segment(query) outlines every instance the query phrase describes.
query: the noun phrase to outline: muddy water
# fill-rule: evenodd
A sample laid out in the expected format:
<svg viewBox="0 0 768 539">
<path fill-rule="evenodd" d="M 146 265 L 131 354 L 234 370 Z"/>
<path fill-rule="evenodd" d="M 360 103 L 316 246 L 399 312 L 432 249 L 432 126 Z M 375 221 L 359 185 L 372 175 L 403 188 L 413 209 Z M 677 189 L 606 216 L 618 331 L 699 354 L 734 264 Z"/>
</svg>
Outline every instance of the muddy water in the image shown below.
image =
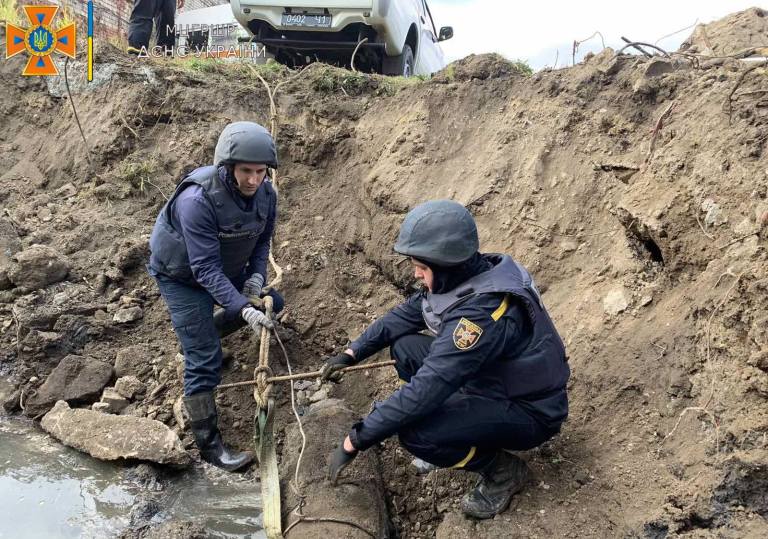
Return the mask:
<svg viewBox="0 0 768 539">
<path fill-rule="evenodd" d="M 0 539 L 85 537 L 91 538 L 113 537 L 131 524 L 131 510 L 148 499 L 156 501 L 162 510 L 151 519 L 153 523 L 171 519 L 194 520 L 206 526 L 212 537 L 226 538 L 235 537 L 265 538 L 261 525 L 261 507 L 258 482 L 209 467 L 163 476 L 153 489 L 140 486 L 131 476 L 130 468 L 99 461 L 77 451 L 62 446 L 31 423 L 0 416 Z"/>
</svg>

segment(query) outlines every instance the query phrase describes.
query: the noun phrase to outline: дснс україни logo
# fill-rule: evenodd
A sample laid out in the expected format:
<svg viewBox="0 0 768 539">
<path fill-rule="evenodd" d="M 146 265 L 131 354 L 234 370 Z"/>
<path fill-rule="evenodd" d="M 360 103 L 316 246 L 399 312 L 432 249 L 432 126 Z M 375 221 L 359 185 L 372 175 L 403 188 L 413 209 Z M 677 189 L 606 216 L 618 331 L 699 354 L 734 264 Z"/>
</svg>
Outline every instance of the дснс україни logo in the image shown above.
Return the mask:
<svg viewBox="0 0 768 539">
<path fill-rule="evenodd" d="M 31 25 L 28 29 L 22 28 L 6 23 L 6 59 L 27 50 L 30 56 L 22 74 L 27 76 L 58 75 L 58 71 L 51 58 L 52 52 L 57 51 L 71 58 L 75 58 L 76 44 L 76 30 L 74 22 L 56 31 L 52 29 L 51 24 L 58 10 L 58 6 L 23 6 Z"/>
</svg>

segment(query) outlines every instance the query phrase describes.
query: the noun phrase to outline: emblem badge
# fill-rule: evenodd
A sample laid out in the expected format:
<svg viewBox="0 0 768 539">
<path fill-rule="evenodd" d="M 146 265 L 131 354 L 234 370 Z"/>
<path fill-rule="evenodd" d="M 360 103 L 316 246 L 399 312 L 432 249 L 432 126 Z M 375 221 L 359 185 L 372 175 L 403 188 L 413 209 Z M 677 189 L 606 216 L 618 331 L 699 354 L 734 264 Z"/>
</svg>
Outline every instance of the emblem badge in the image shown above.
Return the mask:
<svg viewBox="0 0 768 539">
<path fill-rule="evenodd" d="M 481 327 L 465 318 L 461 318 L 453 332 L 453 340 L 456 347 L 461 350 L 467 350 L 473 347 L 478 341 L 483 332 Z"/>
</svg>

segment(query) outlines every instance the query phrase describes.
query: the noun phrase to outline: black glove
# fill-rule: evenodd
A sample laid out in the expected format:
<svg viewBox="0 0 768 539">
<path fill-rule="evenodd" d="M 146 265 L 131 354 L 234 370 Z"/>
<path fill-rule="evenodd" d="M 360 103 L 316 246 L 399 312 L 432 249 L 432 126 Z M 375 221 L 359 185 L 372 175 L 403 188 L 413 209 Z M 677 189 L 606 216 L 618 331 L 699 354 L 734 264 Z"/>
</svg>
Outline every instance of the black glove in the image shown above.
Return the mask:
<svg viewBox="0 0 768 539">
<path fill-rule="evenodd" d="M 358 453 L 357 449 L 350 453 L 345 450 L 343 440 L 338 448 L 331 454 L 328 478 L 333 486 L 335 486 L 339 475 L 354 459 Z"/>
<path fill-rule="evenodd" d="M 327 381 L 340 382 L 343 376 L 343 372 L 340 372 L 343 368 L 354 365 L 356 361 L 354 357 L 347 353 L 341 353 L 328 359 L 321 369 L 321 381 Z"/>
</svg>

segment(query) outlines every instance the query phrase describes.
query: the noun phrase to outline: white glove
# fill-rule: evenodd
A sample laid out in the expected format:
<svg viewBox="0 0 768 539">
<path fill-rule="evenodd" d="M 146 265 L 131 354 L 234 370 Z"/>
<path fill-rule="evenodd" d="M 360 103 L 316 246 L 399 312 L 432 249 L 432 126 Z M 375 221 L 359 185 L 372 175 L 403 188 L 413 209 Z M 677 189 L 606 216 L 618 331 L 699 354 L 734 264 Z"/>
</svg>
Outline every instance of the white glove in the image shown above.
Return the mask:
<svg viewBox="0 0 768 539">
<path fill-rule="evenodd" d="M 246 306 L 241 311 L 241 316 L 256 334 L 261 334 L 262 326 L 268 329 L 274 328 L 274 323 L 262 312 L 256 309 L 252 306 Z"/>
<path fill-rule="evenodd" d="M 264 276 L 259 273 L 255 273 L 245 281 L 242 291 L 243 295 L 257 298 L 261 296 L 261 294 L 265 279 Z"/>
</svg>

